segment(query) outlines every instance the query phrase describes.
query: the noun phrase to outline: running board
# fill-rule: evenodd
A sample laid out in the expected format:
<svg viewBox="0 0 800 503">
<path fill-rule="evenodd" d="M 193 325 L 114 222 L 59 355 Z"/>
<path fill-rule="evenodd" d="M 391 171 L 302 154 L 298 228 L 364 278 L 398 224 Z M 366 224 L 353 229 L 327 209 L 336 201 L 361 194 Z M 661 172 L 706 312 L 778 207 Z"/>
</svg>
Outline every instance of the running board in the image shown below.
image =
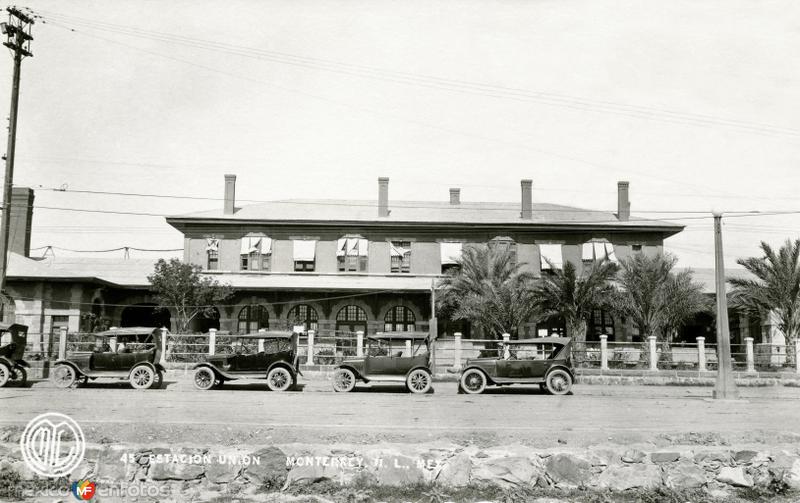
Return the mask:
<svg viewBox="0 0 800 503">
<path fill-rule="evenodd" d="M 542 384 L 546 381 L 542 378 L 501 378 L 493 377 L 492 380 L 495 384 L 501 385 L 506 384 Z"/>
<path fill-rule="evenodd" d="M 106 378 L 127 379 L 130 374 L 130 370 L 125 371 L 121 371 L 96 372 L 81 372 L 81 375 L 91 378 Z"/>
<path fill-rule="evenodd" d="M 397 375 L 362 375 L 362 379 L 366 382 L 377 382 L 406 383 L 406 377 Z"/>
</svg>

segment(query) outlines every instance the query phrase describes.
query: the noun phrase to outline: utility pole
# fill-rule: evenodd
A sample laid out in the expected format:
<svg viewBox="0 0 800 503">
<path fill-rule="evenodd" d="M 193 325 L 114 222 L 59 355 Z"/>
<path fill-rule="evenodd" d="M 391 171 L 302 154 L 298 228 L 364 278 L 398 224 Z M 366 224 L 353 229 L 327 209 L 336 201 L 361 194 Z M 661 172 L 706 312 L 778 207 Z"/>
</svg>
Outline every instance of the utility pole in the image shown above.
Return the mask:
<svg viewBox="0 0 800 503">
<path fill-rule="evenodd" d="M 436 359 L 435 355 L 436 347 L 436 340 L 438 336 L 438 332 L 436 310 L 436 299 L 435 295 L 436 289 L 435 280 L 432 280 L 431 285 L 431 295 L 430 299 L 431 305 L 431 316 L 429 324 L 429 336 L 431 340 L 431 369 L 435 374 L 436 370 Z"/>
<path fill-rule="evenodd" d="M 733 377 L 731 357 L 729 327 L 727 311 L 727 304 L 721 226 L 722 213 L 714 212 L 715 260 L 716 298 L 717 321 L 716 325 L 718 368 L 716 383 L 712 398 L 719 399 L 738 399 L 738 392 Z"/>
<path fill-rule="evenodd" d="M 12 89 L 9 122 L 8 145 L 5 157 L 6 164 L 3 194 L 2 223 L 0 230 L 0 254 L 2 258 L 0 262 L 0 294 L 4 291 L 7 272 L 11 211 L 11 205 L 17 122 L 21 63 L 23 57 L 32 57 L 30 50 L 30 42 L 34 39 L 31 35 L 31 26 L 35 23 L 32 19 L 14 7 L 6 7 L 9 17 L 8 22 L 0 24 L 3 34 L 7 36 L 7 41 L 2 44 L 12 51 L 14 64 L 13 68 Z"/>
</svg>

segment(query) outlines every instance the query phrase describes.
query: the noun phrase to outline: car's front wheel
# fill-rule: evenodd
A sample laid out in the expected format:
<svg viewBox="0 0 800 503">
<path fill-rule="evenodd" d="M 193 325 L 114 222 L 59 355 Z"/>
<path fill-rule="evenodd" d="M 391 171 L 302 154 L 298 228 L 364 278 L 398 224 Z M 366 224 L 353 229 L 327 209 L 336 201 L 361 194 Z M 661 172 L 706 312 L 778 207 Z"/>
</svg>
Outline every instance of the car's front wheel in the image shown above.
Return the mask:
<svg viewBox="0 0 800 503">
<path fill-rule="evenodd" d="M 465 393 L 472 394 L 479 394 L 483 392 L 487 385 L 487 377 L 481 370 L 475 369 L 467 369 L 462 375 L 459 382 L 461 388 Z"/>
<path fill-rule="evenodd" d="M 53 371 L 52 379 L 57 388 L 70 388 L 77 382 L 77 376 L 75 370 L 70 365 L 62 364 L 61 365 L 57 365 Z"/>
<path fill-rule="evenodd" d="M 570 390 L 573 382 L 572 377 L 565 369 L 555 369 L 548 373 L 545 382 L 548 391 L 552 394 L 557 395 L 562 395 L 567 394 Z"/>
<path fill-rule="evenodd" d="M 282 367 L 277 367 L 269 371 L 267 378 L 267 383 L 270 390 L 279 392 L 288 390 L 293 385 L 293 379 L 291 373 L 286 369 Z"/>
<path fill-rule="evenodd" d="M 27 383 L 27 373 L 24 367 L 19 366 L 14 369 L 14 374 L 12 377 L 15 383 L 16 383 L 21 387 L 25 387 Z"/>
<path fill-rule="evenodd" d="M 146 365 L 139 365 L 132 370 L 129 379 L 131 386 L 135 389 L 150 389 L 156 381 L 156 372 L 150 367 Z"/>
<path fill-rule="evenodd" d="M 417 393 L 422 394 L 427 392 L 431 389 L 432 383 L 432 376 L 427 370 L 421 369 L 415 369 L 406 377 L 406 386 L 411 393 Z"/>
<path fill-rule="evenodd" d="M 354 373 L 348 369 L 337 369 L 334 374 L 333 379 L 333 387 L 335 392 L 348 392 L 352 391 L 356 383 L 356 378 Z"/>
<path fill-rule="evenodd" d="M 11 370 L 5 363 L 0 363 L 0 387 L 4 387 L 11 378 Z"/>
<path fill-rule="evenodd" d="M 214 372 L 210 369 L 206 367 L 200 367 L 194 372 L 193 382 L 196 389 L 205 391 L 211 389 L 215 384 L 216 380 Z"/>
</svg>

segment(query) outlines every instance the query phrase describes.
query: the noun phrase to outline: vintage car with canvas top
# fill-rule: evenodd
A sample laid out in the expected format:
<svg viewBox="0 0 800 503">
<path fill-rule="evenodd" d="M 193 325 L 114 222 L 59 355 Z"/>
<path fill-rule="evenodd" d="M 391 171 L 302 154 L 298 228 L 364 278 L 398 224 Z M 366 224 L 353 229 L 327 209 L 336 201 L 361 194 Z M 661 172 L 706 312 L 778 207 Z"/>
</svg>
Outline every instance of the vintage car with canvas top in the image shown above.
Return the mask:
<svg viewBox="0 0 800 503">
<path fill-rule="evenodd" d="M 133 388 L 140 389 L 160 388 L 165 370 L 160 362 L 161 354 L 161 329 L 150 327 L 125 327 L 115 328 L 94 334 L 94 349 L 90 351 L 70 351 L 66 358 L 55 362 L 51 378 L 57 387 L 68 388 L 76 384 L 84 384 L 90 379 L 104 378 L 119 379 L 127 379 Z"/>
<path fill-rule="evenodd" d="M 204 390 L 221 387 L 225 382 L 240 379 L 266 379 L 269 389 L 273 391 L 285 391 L 297 385 L 297 375 L 302 375 L 299 370 L 298 335 L 283 331 L 266 331 L 235 336 L 234 342 L 223 347 L 220 354 L 206 357 L 204 361 L 194 366 L 194 384 L 197 389 Z"/>
<path fill-rule="evenodd" d="M 333 378 L 333 389 L 338 392 L 348 392 L 353 390 L 357 381 L 368 383 L 403 383 L 411 393 L 425 393 L 432 390 L 432 373 L 430 369 L 430 360 L 431 356 L 429 335 L 425 332 L 387 332 L 368 337 L 365 356 L 345 359 L 336 369 Z"/>
<path fill-rule="evenodd" d="M 554 394 L 563 395 L 569 392 L 574 381 L 574 374 L 571 362 L 571 338 L 545 337 L 539 338 L 510 341 L 501 344 L 497 356 L 468 359 L 459 379 L 459 393 L 480 394 L 489 386 L 503 386 L 515 384 L 536 384 L 544 391 Z"/>
<path fill-rule="evenodd" d="M 10 324 L 0 323 L 0 387 L 4 386 L 8 383 L 13 381 L 22 386 L 26 385 L 28 363 L 23 360 L 27 339 L 27 333 L 28 327 L 20 324 Z"/>
</svg>

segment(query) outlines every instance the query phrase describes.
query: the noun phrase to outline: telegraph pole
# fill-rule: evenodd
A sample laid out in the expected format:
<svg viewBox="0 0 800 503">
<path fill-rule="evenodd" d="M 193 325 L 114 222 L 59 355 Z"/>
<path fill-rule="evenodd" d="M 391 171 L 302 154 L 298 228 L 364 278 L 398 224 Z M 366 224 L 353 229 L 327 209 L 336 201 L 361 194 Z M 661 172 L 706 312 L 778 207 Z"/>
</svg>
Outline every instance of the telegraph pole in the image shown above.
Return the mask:
<svg viewBox="0 0 800 503">
<path fill-rule="evenodd" d="M 24 57 L 32 57 L 30 50 L 30 42 L 34 39 L 31 35 L 31 26 L 35 23 L 32 19 L 14 7 L 6 7 L 9 17 L 8 22 L 1 23 L 2 33 L 7 36 L 7 40 L 2 44 L 11 50 L 13 54 L 13 66 L 12 89 L 9 122 L 8 145 L 5 157 L 5 175 L 3 192 L 2 223 L 0 230 L 0 254 L 2 258 L 0 262 L 0 294 L 4 291 L 7 272 L 13 178 L 18 108 L 21 62 Z"/>
<path fill-rule="evenodd" d="M 738 399 L 738 392 L 733 377 L 730 346 L 730 340 L 727 307 L 722 239 L 721 224 L 722 213 L 714 212 L 715 260 L 716 298 L 717 321 L 716 325 L 717 343 L 718 369 L 713 398 L 718 399 Z"/>
</svg>

